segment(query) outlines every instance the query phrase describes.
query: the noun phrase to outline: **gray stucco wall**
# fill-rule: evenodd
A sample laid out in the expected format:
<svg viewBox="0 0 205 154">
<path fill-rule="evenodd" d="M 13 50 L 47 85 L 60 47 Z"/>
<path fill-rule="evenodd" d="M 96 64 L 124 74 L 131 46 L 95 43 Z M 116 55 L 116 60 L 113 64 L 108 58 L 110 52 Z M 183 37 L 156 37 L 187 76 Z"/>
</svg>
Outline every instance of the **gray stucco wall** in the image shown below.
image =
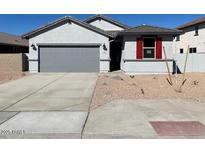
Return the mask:
<svg viewBox="0 0 205 154">
<path fill-rule="evenodd" d="M 62 43 L 67 44 L 72 43 L 77 44 L 81 43 L 86 44 L 98 43 L 102 44 L 100 47 L 100 60 L 99 58 L 100 66 L 100 70 L 101 72 L 105 72 L 109 71 L 109 62 L 110 64 L 109 58 L 110 60 L 109 53 L 109 38 L 107 37 L 87 29 L 74 23 L 67 23 L 65 24 L 60 26 L 54 29 L 52 29 L 39 35 L 29 39 L 29 52 L 28 56 L 29 60 L 29 68 L 30 72 L 37 72 L 38 70 L 38 48 L 37 50 L 33 50 L 31 46 L 33 43 L 36 47 L 38 43 L 50 43 Z M 104 50 L 102 46 L 104 43 L 107 49 L 108 50 Z"/>
<path fill-rule="evenodd" d="M 151 61 L 142 61 L 144 62 L 135 61 L 136 59 L 136 38 L 141 37 L 139 36 L 125 36 L 123 39 L 122 57 L 121 60 L 121 69 L 127 73 L 130 74 L 135 74 L 142 73 L 140 74 L 155 73 L 167 73 L 166 63 L 163 61 L 155 61 L 157 62 Z M 172 36 L 159 36 L 157 37 L 161 37 L 163 41 L 162 44 L 165 48 L 168 60 L 169 59 L 173 59 L 173 45 Z M 170 60 L 169 65 L 170 69 L 173 70 L 173 64 Z M 162 59 L 165 59 L 164 54 L 162 51 Z"/>
</svg>

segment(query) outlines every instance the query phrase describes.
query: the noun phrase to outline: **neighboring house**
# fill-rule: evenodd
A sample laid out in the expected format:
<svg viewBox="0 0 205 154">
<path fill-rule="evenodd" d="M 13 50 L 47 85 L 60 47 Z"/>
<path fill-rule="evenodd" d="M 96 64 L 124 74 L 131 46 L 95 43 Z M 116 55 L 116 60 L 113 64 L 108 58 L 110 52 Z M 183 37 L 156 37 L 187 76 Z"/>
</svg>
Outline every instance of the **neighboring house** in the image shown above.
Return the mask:
<svg viewBox="0 0 205 154">
<path fill-rule="evenodd" d="M 185 56 L 188 50 L 188 45 L 189 47 L 189 51 L 187 67 L 187 72 L 205 72 L 205 17 L 203 17 L 198 19 L 187 23 L 181 26 L 177 27 L 178 30 L 182 30 L 183 32 L 184 33 L 180 35 L 175 38 L 174 43 L 174 49 L 176 56 L 176 62 L 178 66 L 179 70 L 181 70 L 182 71 L 184 67 Z"/>
<path fill-rule="evenodd" d="M 26 66 L 26 60 L 25 53 L 28 53 L 28 42 L 27 40 L 23 40 L 20 36 L 17 36 L 5 33 L 0 32 L 0 72 L 19 72 L 24 71 L 27 69 Z"/>
<path fill-rule="evenodd" d="M 177 30 L 144 25 L 132 28 L 127 26 L 107 17 L 101 15 L 97 15 L 82 22 L 71 17 L 65 17 L 43 26 L 21 36 L 29 40 L 29 52 L 28 56 L 29 60 L 29 68 L 30 72 L 106 72 L 120 69 L 127 73 L 163 73 L 167 72 L 164 55 L 162 51 L 162 47 L 165 46 L 168 59 L 167 59 L 171 69 L 173 64 L 173 58 L 172 49 L 174 36 L 181 34 L 181 31 Z"/>
</svg>

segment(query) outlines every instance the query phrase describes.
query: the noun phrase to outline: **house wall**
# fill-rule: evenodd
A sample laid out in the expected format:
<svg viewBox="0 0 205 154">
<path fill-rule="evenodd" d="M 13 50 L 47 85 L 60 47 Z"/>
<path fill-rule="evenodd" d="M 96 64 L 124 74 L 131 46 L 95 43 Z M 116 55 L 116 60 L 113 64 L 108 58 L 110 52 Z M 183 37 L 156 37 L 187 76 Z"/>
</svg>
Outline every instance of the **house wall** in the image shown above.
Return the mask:
<svg viewBox="0 0 205 154">
<path fill-rule="evenodd" d="M 92 22 L 88 24 L 90 24 L 101 29 L 109 31 L 110 29 L 110 31 L 115 30 L 125 30 L 123 28 L 108 22 L 102 19 L 99 19 Z"/>
<path fill-rule="evenodd" d="M 199 30 L 198 31 L 199 35 L 197 36 L 195 36 L 195 30 L 194 26 L 187 28 L 184 29 L 184 34 L 181 34 L 180 37 L 180 41 L 177 41 L 175 37 L 174 43 L 175 47 L 174 53 L 180 53 L 180 49 L 183 48 L 185 53 L 187 50 L 188 44 L 190 48 L 195 47 L 197 47 L 197 53 L 205 53 L 205 24 L 199 24 L 201 25 L 197 25 L 199 26 Z"/>
<path fill-rule="evenodd" d="M 188 54 L 188 58 L 186 68 L 186 72 L 205 72 L 205 53 L 191 53 L 193 54 Z M 176 63 L 180 72 L 183 72 L 184 68 L 186 53 L 182 54 L 176 54 Z"/>
<path fill-rule="evenodd" d="M 11 72 L 9 73 L 16 72 L 22 72 L 23 67 L 22 66 L 22 53 L 0 53 L 0 73 L 3 72 Z"/>
<path fill-rule="evenodd" d="M 37 50 L 33 50 L 31 46 L 33 43 L 36 47 L 38 43 L 88 43 L 98 43 L 102 44 L 100 47 L 100 60 L 99 58 L 100 66 L 100 70 L 101 72 L 105 72 L 109 71 L 109 65 L 110 61 L 109 52 L 109 38 L 107 37 L 87 29 L 72 22 L 71 24 L 69 23 L 64 24 L 56 28 L 55 28 L 29 39 L 29 52 L 28 56 L 29 60 L 29 70 L 34 73 L 38 72 L 38 48 Z M 104 50 L 102 46 L 105 43 L 107 50 Z"/>
<path fill-rule="evenodd" d="M 190 53 L 188 56 L 188 58 L 186 70 L 188 72 L 205 72 L 205 24 L 201 24 L 197 26 L 199 27 L 198 31 L 199 35 L 197 36 L 195 36 L 195 30 L 194 26 L 187 28 L 183 29 L 184 32 L 185 33 L 180 35 L 180 39 L 178 42 L 175 37 L 174 44 L 173 53 L 175 53 L 176 60 L 179 70 L 183 71 L 186 54 L 188 46 L 188 44 L 190 48 L 196 47 L 197 49 L 197 53 Z M 183 49 L 185 53 L 181 54 L 180 54 L 180 49 Z"/>
<path fill-rule="evenodd" d="M 121 62 L 121 69 L 127 73 L 131 74 L 140 73 L 145 73 L 143 74 L 150 73 L 167 73 L 166 63 L 163 61 L 142 61 L 137 61 L 136 56 L 137 49 L 136 48 L 136 38 L 140 37 L 142 36 L 125 36 L 123 39 L 122 55 Z M 173 59 L 173 40 L 172 36 L 158 36 L 161 37 L 163 41 L 162 44 L 165 48 L 167 56 L 167 59 Z M 168 62 L 171 71 L 172 69 L 173 71 L 173 62 L 171 61 Z M 162 59 L 165 59 L 164 53 L 162 51 Z"/>
</svg>

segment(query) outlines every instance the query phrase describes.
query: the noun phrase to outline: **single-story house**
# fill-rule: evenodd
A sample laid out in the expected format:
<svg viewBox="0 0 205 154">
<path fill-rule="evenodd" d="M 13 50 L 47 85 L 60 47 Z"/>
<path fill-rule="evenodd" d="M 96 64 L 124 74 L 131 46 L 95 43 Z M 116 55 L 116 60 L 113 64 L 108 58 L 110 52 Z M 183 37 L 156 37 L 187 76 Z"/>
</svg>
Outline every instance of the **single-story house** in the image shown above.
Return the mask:
<svg viewBox="0 0 205 154">
<path fill-rule="evenodd" d="M 204 62 L 205 56 L 205 17 L 204 17 L 197 19 L 184 24 L 177 27 L 178 30 L 182 30 L 184 32 L 183 33 L 177 36 L 174 41 L 174 45 L 175 49 L 174 50 L 176 55 L 175 56 L 176 63 L 180 71 L 183 71 L 185 58 L 186 56 L 187 50 L 189 52 L 187 65 L 186 70 L 188 72 L 205 72 L 205 60 Z M 189 46 L 189 50 L 188 50 L 188 46 Z"/>
<path fill-rule="evenodd" d="M 20 72 L 25 71 L 29 68 L 26 67 L 26 58 L 25 53 L 28 53 L 28 41 L 23 39 L 19 36 L 17 36 L 1 32 L 0 33 L 0 72 Z"/>
<path fill-rule="evenodd" d="M 143 25 L 132 28 L 117 21 L 101 15 L 97 15 L 84 21 L 80 21 L 71 17 L 64 17 L 32 31 L 23 35 L 22 37 L 29 40 L 29 51 L 28 55 L 30 72 L 106 72 L 120 69 L 127 73 L 167 73 L 164 55 L 162 51 L 162 47 L 165 47 L 167 54 L 167 60 L 172 69 L 173 59 L 172 49 L 173 37 L 180 34 L 181 30 L 179 30 Z"/>
</svg>

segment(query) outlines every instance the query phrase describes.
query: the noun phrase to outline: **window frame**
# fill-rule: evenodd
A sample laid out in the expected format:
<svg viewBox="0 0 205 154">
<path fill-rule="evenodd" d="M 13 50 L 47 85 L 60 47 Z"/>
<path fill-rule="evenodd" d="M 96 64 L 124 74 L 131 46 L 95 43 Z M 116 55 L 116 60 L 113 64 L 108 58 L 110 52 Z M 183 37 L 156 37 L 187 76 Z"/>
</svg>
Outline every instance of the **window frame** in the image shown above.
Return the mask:
<svg viewBox="0 0 205 154">
<path fill-rule="evenodd" d="M 194 47 L 192 53 L 197 53 L 197 49 L 198 48 Z M 194 49 L 195 49 L 195 50 L 194 51 Z"/>
<path fill-rule="evenodd" d="M 197 47 L 191 47 L 193 48 L 189 48 L 189 54 L 197 53 Z M 195 48 L 195 53 L 194 51 Z"/>
<path fill-rule="evenodd" d="M 180 35 L 177 35 L 176 37 L 176 41 L 180 41 Z"/>
<path fill-rule="evenodd" d="M 195 35 L 193 36 L 198 36 L 199 34 L 199 26 L 197 24 L 194 28 L 195 32 Z"/>
<path fill-rule="evenodd" d="M 148 60 L 152 60 L 156 59 L 156 37 L 143 37 L 143 41 L 142 45 L 143 43 L 142 50 L 142 59 Z M 145 58 L 144 55 L 144 49 L 154 49 L 154 58 Z M 153 39 L 154 41 L 154 47 L 144 47 L 144 39 Z"/>
</svg>

